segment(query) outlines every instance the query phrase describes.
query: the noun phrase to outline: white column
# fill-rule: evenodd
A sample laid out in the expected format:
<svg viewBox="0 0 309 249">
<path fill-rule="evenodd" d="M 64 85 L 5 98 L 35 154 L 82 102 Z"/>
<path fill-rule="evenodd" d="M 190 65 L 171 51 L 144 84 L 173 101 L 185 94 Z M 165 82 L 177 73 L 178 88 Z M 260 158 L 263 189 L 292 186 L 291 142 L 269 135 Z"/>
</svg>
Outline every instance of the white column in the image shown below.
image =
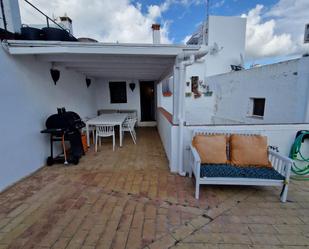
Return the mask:
<svg viewBox="0 0 309 249">
<path fill-rule="evenodd" d="M 13 33 L 20 33 L 21 23 L 21 19 L 20 15 L 19 4 L 18 0 L 3 0 L 4 12 L 5 17 L 7 26 L 6 25 L 7 30 Z M 4 28 L 3 20 L 1 19 L 0 22 L 0 28 Z M 2 13 L 0 10 L 0 17 L 2 18 Z"/>
<path fill-rule="evenodd" d="M 307 57 L 302 57 L 304 58 L 300 58 L 297 62 L 297 75 L 294 76 L 298 79 L 296 79 L 296 83 L 294 89 L 292 90 L 296 91 L 297 98 L 296 101 L 296 105 L 297 107 L 294 114 L 296 119 L 298 120 L 295 120 L 299 122 L 303 121 L 304 123 L 308 123 L 309 121 L 309 73 L 308 69 L 309 65 L 309 58 Z"/>
<path fill-rule="evenodd" d="M 179 88 L 178 97 L 178 119 L 179 123 L 178 130 L 179 135 L 178 136 L 179 140 L 178 141 L 178 172 L 179 174 L 184 176 L 186 173 L 183 166 L 184 160 L 184 132 L 185 116 L 184 118 L 185 108 L 184 98 L 185 92 L 185 87 L 186 69 L 185 62 L 182 62 L 178 65 L 180 66 L 178 72 L 179 77 L 179 81 L 178 86 L 179 84 L 178 90 Z"/>
<path fill-rule="evenodd" d="M 178 68 L 175 64 L 173 71 L 173 124 L 178 124 L 178 115 L 179 97 L 179 66 Z"/>
<path fill-rule="evenodd" d="M 305 103 L 304 123 L 309 123 L 309 74 L 308 70 L 309 64 L 309 60 L 307 57 L 303 57 L 305 58 L 300 59 L 299 63 L 301 64 L 301 68 L 299 68 L 298 72 L 298 81 L 302 81 L 303 85 L 304 85 L 303 89 L 300 89 L 304 92 L 305 96 L 303 97 L 305 101 L 304 105 Z M 300 99 L 300 96 L 299 97 Z"/>
</svg>

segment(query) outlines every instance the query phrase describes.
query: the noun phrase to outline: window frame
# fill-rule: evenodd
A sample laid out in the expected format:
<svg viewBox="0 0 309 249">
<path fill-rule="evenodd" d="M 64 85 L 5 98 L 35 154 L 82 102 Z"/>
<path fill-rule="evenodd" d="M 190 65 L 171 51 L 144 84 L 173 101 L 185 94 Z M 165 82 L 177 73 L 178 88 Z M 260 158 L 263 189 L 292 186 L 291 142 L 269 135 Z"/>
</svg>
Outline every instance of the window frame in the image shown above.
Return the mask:
<svg viewBox="0 0 309 249">
<path fill-rule="evenodd" d="M 265 115 L 266 99 L 267 98 L 259 97 L 251 97 L 250 100 L 250 111 L 249 116 L 255 118 L 263 119 Z M 256 101 L 264 101 L 261 103 L 256 103 Z M 262 108 L 262 111 L 257 109 L 258 108 Z M 261 107 L 257 107 L 257 105 L 261 105 Z"/>
<path fill-rule="evenodd" d="M 110 103 L 111 104 L 124 104 L 128 103 L 127 94 L 127 82 L 125 81 L 110 81 L 109 84 Z M 119 95 L 119 91 L 123 91 L 120 93 Z M 113 92 L 116 91 L 118 92 Z"/>
</svg>

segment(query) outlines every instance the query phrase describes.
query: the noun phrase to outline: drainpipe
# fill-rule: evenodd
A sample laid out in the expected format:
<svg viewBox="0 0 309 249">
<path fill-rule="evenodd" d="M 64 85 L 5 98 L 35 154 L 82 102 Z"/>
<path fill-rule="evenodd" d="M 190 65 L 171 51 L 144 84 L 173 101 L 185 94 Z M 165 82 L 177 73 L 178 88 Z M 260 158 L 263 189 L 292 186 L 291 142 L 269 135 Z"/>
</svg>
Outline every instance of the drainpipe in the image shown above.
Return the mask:
<svg viewBox="0 0 309 249">
<path fill-rule="evenodd" d="M 179 125 L 178 144 L 178 172 L 181 176 L 185 176 L 187 174 L 184 170 L 183 164 L 184 138 L 185 113 L 185 101 L 184 97 L 185 93 L 186 71 L 186 67 L 187 67 L 193 64 L 198 59 L 199 59 L 204 56 L 209 52 L 209 48 L 208 47 L 196 52 L 191 52 L 185 51 L 177 56 L 177 62 L 176 67 L 180 68 L 179 69 L 179 83 L 178 108 L 178 121 Z"/>
</svg>

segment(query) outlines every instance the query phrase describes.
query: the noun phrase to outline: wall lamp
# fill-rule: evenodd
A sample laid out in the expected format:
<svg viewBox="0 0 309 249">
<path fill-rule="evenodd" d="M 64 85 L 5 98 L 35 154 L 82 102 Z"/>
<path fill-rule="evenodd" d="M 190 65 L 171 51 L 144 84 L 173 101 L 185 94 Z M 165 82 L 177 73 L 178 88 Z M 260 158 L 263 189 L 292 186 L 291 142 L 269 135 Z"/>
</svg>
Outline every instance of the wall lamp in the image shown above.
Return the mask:
<svg viewBox="0 0 309 249">
<path fill-rule="evenodd" d="M 91 79 L 86 77 L 86 85 L 88 89 L 91 84 Z"/>
<path fill-rule="evenodd" d="M 129 86 L 132 92 L 134 91 L 136 84 L 133 82 L 129 84 Z"/>
<path fill-rule="evenodd" d="M 54 63 L 52 63 L 52 66 L 50 70 L 50 73 L 54 83 L 56 86 L 56 84 L 60 77 L 60 72 L 59 70 L 54 68 Z"/>
</svg>

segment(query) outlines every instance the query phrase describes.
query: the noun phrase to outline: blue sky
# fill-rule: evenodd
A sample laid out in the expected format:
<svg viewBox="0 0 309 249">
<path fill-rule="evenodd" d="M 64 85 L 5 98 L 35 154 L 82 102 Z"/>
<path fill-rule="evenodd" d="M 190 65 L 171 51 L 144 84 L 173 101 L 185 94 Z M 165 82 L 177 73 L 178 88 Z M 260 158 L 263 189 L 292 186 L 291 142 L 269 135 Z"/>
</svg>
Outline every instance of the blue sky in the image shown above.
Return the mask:
<svg viewBox="0 0 309 249">
<path fill-rule="evenodd" d="M 186 37 L 193 33 L 206 16 L 206 0 L 79 0 L 32 0 L 30 1 L 50 16 L 60 16 L 65 13 L 72 18 L 74 34 L 78 37 L 91 37 L 99 41 L 106 42 L 151 43 L 152 39 L 151 25 L 156 22 L 162 23 L 161 36 L 162 43 L 182 43 Z M 303 44 L 304 25 L 309 22 L 308 14 L 309 6 L 309 0 L 210 0 L 209 15 L 238 16 L 244 14 L 247 19 L 246 38 L 246 47 L 245 58 L 248 63 L 268 63 L 298 57 L 309 51 L 309 47 Z M 45 22 L 35 16 L 24 2 L 20 0 L 23 23 L 32 24 Z"/>
<path fill-rule="evenodd" d="M 245 14 L 247 18 L 246 57 L 247 65 L 256 63 L 263 64 L 267 64 L 301 56 L 305 48 L 302 41 L 304 26 L 309 21 L 308 16 L 309 0 L 213 0 L 208 1 L 210 15 L 235 16 L 239 16 Z M 179 43 L 183 42 L 184 38 L 194 32 L 201 21 L 205 19 L 206 11 L 206 0 L 145 0 L 143 1 L 134 1 L 134 3 L 140 3 L 142 6 L 141 11 L 146 14 L 150 5 L 161 5 L 168 1 L 171 3 L 167 9 L 160 13 L 159 22 L 164 23 L 168 23 L 168 36 L 169 40 L 175 43 Z"/>
<path fill-rule="evenodd" d="M 201 1 L 201 4 L 193 4 L 189 5 L 181 4 L 174 4 L 166 11 L 162 15 L 161 21 L 170 21 L 169 36 L 175 43 L 180 43 L 187 35 L 195 31 L 196 26 L 205 18 L 206 8 L 206 1 Z M 255 8 L 258 3 L 264 5 L 265 9 L 269 9 L 279 1 L 275 0 L 227 0 L 223 1 L 217 0 L 209 0 L 209 11 L 210 15 L 236 16 L 240 16 L 241 14 L 248 13 L 251 9 Z M 160 0 L 140 0 L 133 2 L 138 2 L 142 4 L 142 10 L 145 14 L 147 11 L 147 6 L 152 5 L 159 5 L 166 1 Z"/>
</svg>

